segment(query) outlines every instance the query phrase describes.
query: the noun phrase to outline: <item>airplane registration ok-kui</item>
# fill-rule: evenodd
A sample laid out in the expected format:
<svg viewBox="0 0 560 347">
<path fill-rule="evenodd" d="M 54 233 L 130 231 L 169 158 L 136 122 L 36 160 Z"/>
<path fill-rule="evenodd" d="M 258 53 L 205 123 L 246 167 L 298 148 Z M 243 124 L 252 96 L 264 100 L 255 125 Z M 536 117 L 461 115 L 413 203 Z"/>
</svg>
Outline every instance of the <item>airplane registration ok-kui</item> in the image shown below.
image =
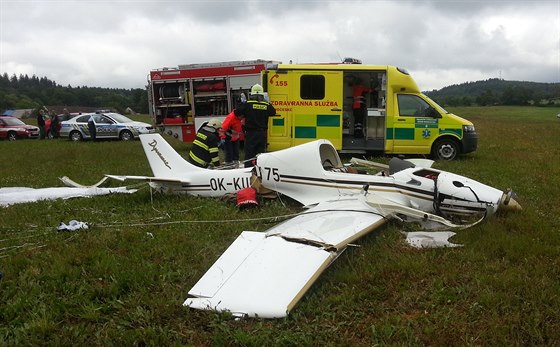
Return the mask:
<svg viewBox="0 0 560 347">
<path fill-rule="evenodd" d="M 501 210 L 519 210 L 521 206 L 507 193 L 462 176 L 395 158 L 389 163 L 388 172 L 375 175 L 348 173 L 332 144 L 326 140 L 318 140 L 284 150 L 258 155 L 255 169 L 213 170 L 197 168 L 187 162 L 157 133 L 139 136 L 155 176 L 109 176 L 120 179 L 142 179 L 165 191 L 185 193 L 203 196 L 218 196 L 244 188 L 257 179 L 265 187 L 290 197 L 307 207 L 302 213 L 263 232 L 244 231 L 210 268 L 189 292 L 184 305 L 192 308 L 232 312 L 233 316 L 273 318 L 284 317 L 289 313 L 322 272 L 353 242 L 392 219 L 419 222 L 425 229 L 464 228 L 474 224 L 456 224 L 465 217 L 482 216 L 480 220 Z"/>
</svg>

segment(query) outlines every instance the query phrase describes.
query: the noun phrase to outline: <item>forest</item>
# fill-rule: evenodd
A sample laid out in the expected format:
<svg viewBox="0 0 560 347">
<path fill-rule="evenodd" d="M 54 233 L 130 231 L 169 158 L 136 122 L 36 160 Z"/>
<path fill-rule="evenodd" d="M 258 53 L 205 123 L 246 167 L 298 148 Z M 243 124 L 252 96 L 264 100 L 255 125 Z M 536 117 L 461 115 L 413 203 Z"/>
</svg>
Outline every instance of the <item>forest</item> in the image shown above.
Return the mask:
<svg viewBox="0 0 560 347">
<path fill-rule="evenodd" d="M 76 87 L 59 85 L 55 82 L 45 77 L 22 75 L 18 77 L 14 74 L 10 77 L 6 72 L 0 78 L 0 112 L 7 109 L 38 109 L 45 105 L 73 106 L 107 108 L 123 113 L 129 107 L 137 113 L 148 113 L 148 106 L 147 91 L 140 88 L 130 89 L 105 88 L 80 86 Z"/>
<path fill-rule="evenodd" d="M 560 105 L 560 83 L 542 83 L 522 81 L 508 81 L 496 78 L 482 81 L 470 82 L 448 86 L 438 90 L 423 92 L 441 105 L 446 107 L 463 106 L 493 106 L 497 105 L 516 106 L 556 106 Z"/>
</svg>

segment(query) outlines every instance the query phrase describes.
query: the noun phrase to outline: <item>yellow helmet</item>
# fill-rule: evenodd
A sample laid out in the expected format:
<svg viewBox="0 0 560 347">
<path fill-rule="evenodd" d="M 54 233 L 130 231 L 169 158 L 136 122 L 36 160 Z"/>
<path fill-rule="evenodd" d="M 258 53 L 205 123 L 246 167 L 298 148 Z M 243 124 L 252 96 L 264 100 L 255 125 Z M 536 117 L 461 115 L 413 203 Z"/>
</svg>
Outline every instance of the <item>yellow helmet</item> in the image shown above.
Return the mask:
<svg viewBox="0 0 560 347">
<path fill-rule="evenodd" d="M 222 123 L 219 119 L 215 118 L 213 118 L 208 121 L 207 125 L 212 127 L 216 129 L 220 129 L 222 125 Z"/>
<path fill-rule="evenodd" d="M 264 95 L 264 91 L 262 86 L 258 84 L 256 84 L 252 86 L 251 91 L 251 95 Z"/>
</svg>

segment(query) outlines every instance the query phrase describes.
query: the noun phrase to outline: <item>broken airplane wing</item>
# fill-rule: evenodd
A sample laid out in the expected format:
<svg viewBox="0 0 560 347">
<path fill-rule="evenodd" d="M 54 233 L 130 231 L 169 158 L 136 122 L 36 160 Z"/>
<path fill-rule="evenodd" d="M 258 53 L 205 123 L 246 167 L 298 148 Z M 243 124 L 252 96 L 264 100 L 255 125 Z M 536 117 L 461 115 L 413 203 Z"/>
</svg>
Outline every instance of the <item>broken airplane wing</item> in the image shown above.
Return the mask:
<svg viewBox="0 0 560 347">
<path fill-rule="evenodd" d="M 183 304 L 192 308 L 232 312 L 233 316 L 244 317 L 279 318 L 287 315 L 321 274 L 350 243 L 384 224 L 386 219 L 363 201 L 353 199 L 324 202 L 270 229 L 266 233 L 245 231 L 234 242 L 189 292 L 189 297 Z"/>
</svg>

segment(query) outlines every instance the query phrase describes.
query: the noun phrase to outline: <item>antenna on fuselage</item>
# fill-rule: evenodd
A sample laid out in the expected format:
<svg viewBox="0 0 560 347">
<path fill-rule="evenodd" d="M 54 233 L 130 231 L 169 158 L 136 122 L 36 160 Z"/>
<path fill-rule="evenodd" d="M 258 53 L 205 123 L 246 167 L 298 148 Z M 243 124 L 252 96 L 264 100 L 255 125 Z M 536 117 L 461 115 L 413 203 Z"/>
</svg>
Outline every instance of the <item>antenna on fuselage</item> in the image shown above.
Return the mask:
<svg viewBox="0 0 560 347">
<path fill-rule="evenodd" d="M 367 196 L 369 188 L 369 184 L 365 183 L 367 184 L 364 184 L 362 188 L 364 196 Z"/>
</svg>

